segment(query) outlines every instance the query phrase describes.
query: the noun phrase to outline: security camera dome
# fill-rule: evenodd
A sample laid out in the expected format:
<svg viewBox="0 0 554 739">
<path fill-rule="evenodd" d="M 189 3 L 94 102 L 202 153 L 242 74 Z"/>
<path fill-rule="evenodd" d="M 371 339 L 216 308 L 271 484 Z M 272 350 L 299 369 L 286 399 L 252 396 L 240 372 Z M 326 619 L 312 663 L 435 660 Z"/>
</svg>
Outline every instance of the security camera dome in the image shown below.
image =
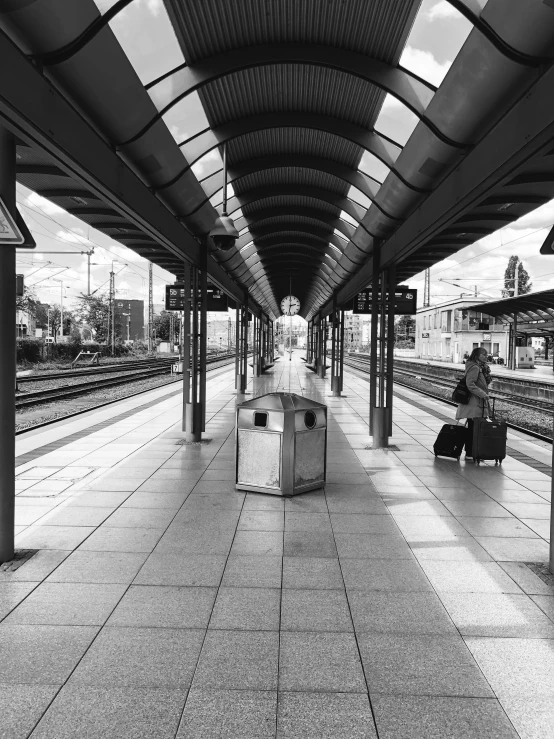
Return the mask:
<svg viewBox="0 0 554 739">
<path fill-rule="evenodd" d="M 215 246 L 218 250 L 227 251 L 233 248 L 239 236 L 238 232 L 235 227 L 233 220 L 230 216 L 224 214 L 216 219 L 214 227 L 209 234 Z"/>
</svg>

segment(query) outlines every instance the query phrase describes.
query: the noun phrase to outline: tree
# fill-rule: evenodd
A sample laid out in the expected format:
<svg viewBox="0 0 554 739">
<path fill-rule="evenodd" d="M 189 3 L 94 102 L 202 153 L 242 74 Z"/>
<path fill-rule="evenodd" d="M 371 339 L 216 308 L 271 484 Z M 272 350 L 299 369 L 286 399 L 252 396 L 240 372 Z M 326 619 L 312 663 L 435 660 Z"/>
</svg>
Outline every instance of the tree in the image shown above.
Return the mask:
<svg viewBox="0 0 554 739">
<path fill-rule="evenodd" d="M 172 313 L 167 311 L 162 311 L 161 313 L 154 316 L 153 327 L 156 338 L 165 341 L 170 341 L 174 342 L 178 341 L 179 334 L 178 331 L 178 327 L 179 323 L 176 317 L 173 324 L 174 328 L 174 334 L 173 338 L 170 338 L 171 317 Z"/>
<path fill-rule="evenodd" d="M 518 256 L 514 255 L 509 258 L 507 267 L 504 276 L 504 282 L 503 297 L 513 297 L 515 293 L 515 278 L 516 268 L 518 271 L 518 276 L 517 283 L 518 289 L 517 291 L 518 295 L 529 293 L 532 287 L 530 280 L 530 276 L 523 266 L 523 263 Z"/>
<path fill-rule="evenodd" d="M 16 295 L 16 310 L 34 316 L 36 311 L 36 307 L 38 302 L 36 295 L 30 288 L 24 286 L 24 291 L 23 295 Z"/>
<path fill-rule="evenodd" d="M 50 305 L 37 301 L 35 308 L 35 312 L 36 324 L 37 328 L 46 329 L 48 325 L 48 312 L 50 308 Z"/>
<path fill-rule="evenodd" d="M 77 306 L 75 310 L 75 315 L 81 322 L 86 324 L 94 331 L 95 339 L 99 342 L 106 342 L 108 335 L 109 309 L 109 299 L 107 295 L 102 293 L 93 295 L 81 295 L 77 300 Z M 116 337 L 118 332 L 118 326 L 116 326 Z M 121 328 L 119 325 L 119 333 L 121 336 Z"/>
<path fill-rule="evenodd" d="M 61 324 L 62 312 L 59 305 L 54 305 L 50 307 L 49 318 L 50 331 L 56 343 L 59 335 L 61 335 Z M 70 335 L 71 331 L 71 327 L 75 319 L 72 311 L 64 309 L 63 312 L 63 335 Z"/>
<path fill-rule="evenodd" d="M 410 315 L 400 315 L 395 320 L 395 336 L 398 341 L 408 341 L 414 344 L 415 340 L 415 323 L 414 318 Z"/>
</svg>

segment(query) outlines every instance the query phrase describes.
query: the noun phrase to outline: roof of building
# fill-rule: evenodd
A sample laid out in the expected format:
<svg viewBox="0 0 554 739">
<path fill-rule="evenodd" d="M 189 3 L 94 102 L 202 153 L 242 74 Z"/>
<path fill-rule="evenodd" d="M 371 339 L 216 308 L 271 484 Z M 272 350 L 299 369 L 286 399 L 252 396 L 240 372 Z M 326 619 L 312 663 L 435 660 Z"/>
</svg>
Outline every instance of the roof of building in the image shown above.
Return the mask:
<svg viewBox="0 0 554 739">
<path fill-rule="evenodd" d="M 513 323 L 515 315 L 517 322 L 517 330 L 523 333 L 549 334 L 554 333 L 554 289 L 534 292 L 480 304 L 472 305 L 471 309 L 483 311 L 489 315 L 502 317 L 506 322 Z"/>
<path fill-rule="evenodd" d="M 18 181 L 180 278 L 183 258 L 199 265 L 202 251 L 210 247 L 208 270 L 213 280 L 237 299 L 247 288 L 257 309 L 278 317 L 281 298 L 291 290 L 301 299 L 301 315 L 308 318 L 328 309 L 334 293 L 342 305 L 371 281 L 378 246 L 381 266 L 396 263 L 399 283 L 539 206 L 554 196 L 554 103 L 552 99 L 554 14 L 545 2 L 450 0 L 451 7 L 468 21 L 468 36 L 439 87 L 399 63 L 420 6 L 420 0 L 329 0 L 165 0 L 154 5 L 136 0 L 80 0 L 68 14 L 66 0 L 34 0 L 0 14 L 0 55 L 11 72 L 0 80 L 0 111 L 18 135 Z M 232 194 L 227 208 L 241 234 L 235 251 L 215 252 L 205 239 L 222 207 L 222 153 L 226 146 Z M 401 138 L 394 127 L 400 119 L 412 121 Z"/>
</svg>

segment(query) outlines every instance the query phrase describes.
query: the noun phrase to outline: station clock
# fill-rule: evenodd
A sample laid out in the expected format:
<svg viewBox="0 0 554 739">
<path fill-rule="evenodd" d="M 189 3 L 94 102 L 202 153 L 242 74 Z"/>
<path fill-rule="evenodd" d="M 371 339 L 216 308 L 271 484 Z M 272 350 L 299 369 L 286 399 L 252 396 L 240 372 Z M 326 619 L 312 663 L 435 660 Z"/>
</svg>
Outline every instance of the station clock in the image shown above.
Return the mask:
<svg viewBox="0 0 554 739">
<path fill-rule="evenodd" d="M 300 303 L 299 299 L 292 295 L 288 295 L 281 301 L 280 306 L 283 315 L 287 316 L 291 316 L 295 315 L 299 312 L 300 308 Z"/>
</svg>

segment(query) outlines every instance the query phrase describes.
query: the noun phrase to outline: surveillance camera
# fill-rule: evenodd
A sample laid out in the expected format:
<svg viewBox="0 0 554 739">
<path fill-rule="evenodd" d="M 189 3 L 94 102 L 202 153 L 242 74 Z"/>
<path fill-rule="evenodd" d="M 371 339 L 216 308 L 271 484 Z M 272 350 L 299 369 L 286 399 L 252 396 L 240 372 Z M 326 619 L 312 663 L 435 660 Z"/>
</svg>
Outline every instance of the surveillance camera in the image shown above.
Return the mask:
<svg viewBox="0 0 554 739">
<path fill-rule="evenodd" d="M 210 232 L 210 236 L 217 250 L 228 251 L 234 247 L 235 243 L 239 236 L 238 232 L 231 217 L 224 213 L 224 214 L 216 219 L 214 227 Z"/>
<path fill-rule="evenodd" d="M 228 251 L 233 248 L 236 242 L 236 238 L 234 236 L 226 234 L 220 234 L 218 235 L 212 235 L 212 240 L 216 249 L 223 251 Z"/>
</svg>

